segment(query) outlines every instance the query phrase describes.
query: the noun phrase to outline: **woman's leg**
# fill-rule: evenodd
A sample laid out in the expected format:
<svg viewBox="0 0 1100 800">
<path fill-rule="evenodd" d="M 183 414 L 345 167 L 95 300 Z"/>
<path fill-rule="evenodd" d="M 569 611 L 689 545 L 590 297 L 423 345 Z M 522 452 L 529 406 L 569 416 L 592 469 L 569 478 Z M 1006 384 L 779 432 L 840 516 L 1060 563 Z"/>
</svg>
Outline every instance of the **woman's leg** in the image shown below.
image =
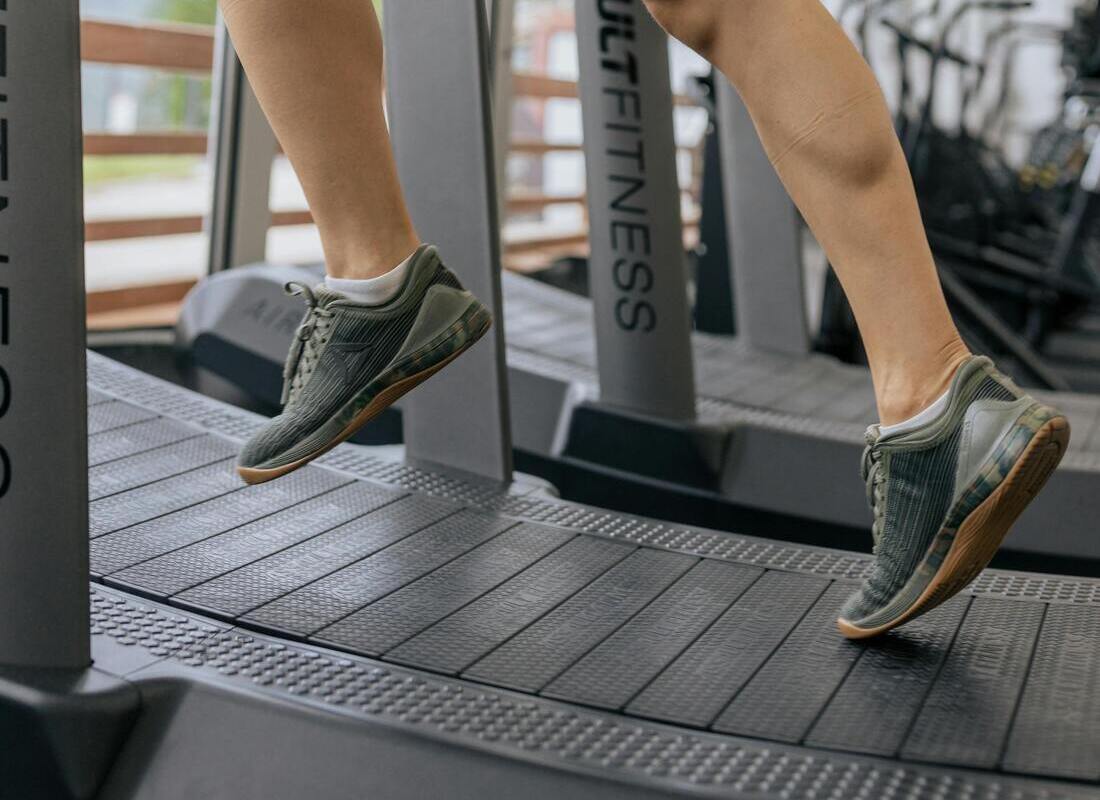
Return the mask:
<svg viewBox="0 0 1100 800">
<path fill-rule="evenodd" d="M 711 60 L 735 85 L 751 114 L 772 163 L 830 258 L 852 304 L 867 350 L 883 427 L 870 427 L 862 469 L 872 509 L 876 559 L 866 580 L 839 612 L 838 628 L 853 639 L 873 636 L 904 623 L 958 593 L 990 561 L 1008 529 L 1058 463 L 1070 437 L 1065 417 L 1021 391 L 986 359 L 970 357 L 948 313 L 919 214 L 911 179 L 880 91 L 871 72 L 819 0 L 645 0 L 665 29 Z"/>
<path fill-rule="evenodd" d="M 765 148 L 783 182 L 824 249 L 843 284 L 864 339 L 882 423 L 892 424 L 914 415 L 942 394 L 967 352 L 949 315 L 924 233 L 909 172 L 878 84 L 865 62 L 819 0 L 645 0 L 656 19 L 670 33 L 711 61 L 735 86 L 753 118 Z"/>
<path fill-rule="evenodd" d="M 440 262 L 434 247 L 419 246 L 398 179 L 382 105 L 382 40 L 372 0 L 220 0 L 227 27 L 261 105 L 298 174 L 321 235 L 328 274 L 323 288 L 297 287 L 306 300 L 307 312 L 291 344 L 284 375 L 283 412 L 248 441 L 238 459 L 238 472 L 249 484 L 267 481 L 296 470 L 355 432 L 397 399 L 470 347 L 490 325 L 489 313 Z"/>
<path fill-rule="evenodd" d="M 382 39 L 372 0 L 325 0 L 308 4 L 297 0 L 219 0 L 227 28 L 261 106 L 298 175 L 320 233 L 329 276 L 362 280 L 385 273 L 410 255 L 420 242 L 405 207 L 382 107 Z"/>
</svg>

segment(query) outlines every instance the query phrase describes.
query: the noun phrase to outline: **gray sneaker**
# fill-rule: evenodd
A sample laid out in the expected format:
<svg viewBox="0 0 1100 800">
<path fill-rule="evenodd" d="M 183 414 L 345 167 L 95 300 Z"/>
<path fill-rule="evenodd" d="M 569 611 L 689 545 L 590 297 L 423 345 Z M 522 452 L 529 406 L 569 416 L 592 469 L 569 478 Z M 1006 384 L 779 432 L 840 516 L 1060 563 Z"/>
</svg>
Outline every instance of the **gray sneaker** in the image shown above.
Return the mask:
<svg viewBox="0 0 1100 800">
<path fill-rule="evenodd" d="M 937 418 L 918 429 L 883 437 L 876 424 L 868 429 L 862 471 L 874 517 L 873 528 L 875 560 L 870 576 L 839 612 L 838 628 L 849 639 L 876 636 L 932 609 L 965 588 L 991 560 L 1012 523 L 1036 495 L 1059 462 L 1069 442 L 1069 423 L 1058 411 L 1033 399 L 997 370 L 988 358 L 972 356 L 959 368 L 950 386 L 948 407 Z"/>
<path fill-rule="evenodd" d="M 289 473 L 339 444 L 399 398 L 464 352 L 488 330 L 492 319 L 486 308 L 461 286 L 457 278 L 443 266 L 434 247 L 422 245 L 412 259 L 404 285 L 393 299 L 381 305 L 360 304 L 320 284 L 312 289 L 302 283 L 287 284 L 287 292 L 302 294 L 308 307 L 288 355 L 284 372 L 283 411 L 245 445 L 238 460 L 238 472 L 247 483 L 260 483 Z"/>
</svg>

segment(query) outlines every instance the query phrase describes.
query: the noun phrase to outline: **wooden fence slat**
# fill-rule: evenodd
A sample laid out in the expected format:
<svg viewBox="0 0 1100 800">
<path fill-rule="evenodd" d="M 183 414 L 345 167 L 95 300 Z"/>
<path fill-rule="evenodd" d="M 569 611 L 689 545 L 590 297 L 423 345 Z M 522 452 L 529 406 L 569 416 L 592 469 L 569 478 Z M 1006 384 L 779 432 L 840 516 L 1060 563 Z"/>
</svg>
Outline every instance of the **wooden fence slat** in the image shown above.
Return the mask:
<svg viewBox="0 0 1100 800">
<path fill-rule="evenodd" d="M 84 154 L 100 156 L 111 155 L 205 155 L 207 151 L 207 137 L 205 133 L 177 133 L 108 134 L 100 133 L 85 133 L 84 138 Z"/>
<path fill-rule="evenodd" d="M 84 61 L 100 63 L 121 64 L 192 72 L 209 73 L 213 66 L 214 33 L 212 27 L 193 25 L 134 25 L 86 19 L 81 21 L 81 56 Z"/>
</svg>

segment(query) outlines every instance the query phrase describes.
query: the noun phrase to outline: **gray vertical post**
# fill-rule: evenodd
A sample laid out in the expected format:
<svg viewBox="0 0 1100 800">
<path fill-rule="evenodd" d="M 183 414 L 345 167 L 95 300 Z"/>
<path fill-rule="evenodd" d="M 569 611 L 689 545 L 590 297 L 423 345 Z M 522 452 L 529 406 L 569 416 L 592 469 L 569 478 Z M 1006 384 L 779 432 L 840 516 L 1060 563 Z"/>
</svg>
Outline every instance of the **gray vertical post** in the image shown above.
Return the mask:
<svg viewBox="0 0 1100 800">
<path fill-rule="evenodd" d="M 790 354 L 805 354 L 811 348 L 805 316 L 800 225 L 798 213 L 770 162 L 744 103 L 728 81 L 717 74 L 718 127 L 728 235 L 732 257 L 735 317 L 738 337 L 752 346 Z"/>
<path fill-rule="evenodd" d="M 695 413 L 693 368 L 679 189 L 676 172 L 673 115 L 666 37 L 638 0 L 577 0 L 575 7 L 590 229 L 590 284 L 594 308 L 601 402 L 643 413 L 673 419 L 692 419 Z"/>
<path fill-rule="evenodd" d="M 500 280 L 500 247 L 487 56 L 488 42 L 483 0 L 402 0 L 385 5 L 384 21 L 390 125 L 398 169 L 414 224 L 425 241 L 437 244 L 448 265 L 493 314 L 495 324 L 483 340 L 459 360 L 410 395 L 404 406 L 406 454 L 411 461 L 436 464 L 503 481 L 510 481 L 512 472 Z"/>
<path fill-rule="evenodd" d="M 211 272 L 265 260 L 267 235 L 271 220 L 269 197 L 272 164 L 277 146 L 276 139 L 248 82 L 223 23 L 219 18 L 216 35 L 213 104 L 209 141 L 209 160 L 213 167 L 213 201 L 206 222 L 209 250 L 209 267 Z"/>
<path fill-rule="evenodd" d="M 515 0 L 487 0 L 487 9 L 490 14 L 490 63 L 495 169 L 499 213 L 503 221 L 507 211 L 507 166 L 511 137 L 511 122 L 513 84 L 512 73 L 512 52 L 514 36 L 514 14 Z"/>
<path fill-rule="evenodd" d="M 84 292 L 78 3 L 73 0 L 0 1 L 0 101 L 0 664 L 57 668 L 84 668 L 89 662 L 86 384 L 84 340 L 85 299 Z"/>
</svg>

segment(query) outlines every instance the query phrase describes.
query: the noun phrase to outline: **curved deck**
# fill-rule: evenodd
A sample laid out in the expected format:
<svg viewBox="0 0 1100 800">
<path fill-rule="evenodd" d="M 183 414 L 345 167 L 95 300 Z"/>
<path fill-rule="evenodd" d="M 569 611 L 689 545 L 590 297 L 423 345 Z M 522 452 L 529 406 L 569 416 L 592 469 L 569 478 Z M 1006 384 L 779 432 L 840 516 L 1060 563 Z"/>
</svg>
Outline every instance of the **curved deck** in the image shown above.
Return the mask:
<svg viewBox="0 0 1100 800">
<path fill-rule="evenodd" d="M 1096 797 L 1100 785 L 1100 581 L 989 570 L 964 594 L 904 629 L 869 645 L 846 642 L 833 629 L 834 611 L 870 563 L 860 555 L 698 529 L 571 504 L 521 484 L 509 490 L 413 469 L 384 452 L 343 444 L 316 464 L 272 483 L 247 488 L 232 472 L 235 447 L 262 419 L 89 354 L 90 512 L 94 647 L 98 665 L 136 681 L 167 676 L 255 692 L 264 702 L 289 703 L 312 715 L 458 746 L 464 752 L 540 767 L 582 783 L 595 796 L 644 787 L 656 796 L 677 794 L 770 797 Z"/>
</svg>

